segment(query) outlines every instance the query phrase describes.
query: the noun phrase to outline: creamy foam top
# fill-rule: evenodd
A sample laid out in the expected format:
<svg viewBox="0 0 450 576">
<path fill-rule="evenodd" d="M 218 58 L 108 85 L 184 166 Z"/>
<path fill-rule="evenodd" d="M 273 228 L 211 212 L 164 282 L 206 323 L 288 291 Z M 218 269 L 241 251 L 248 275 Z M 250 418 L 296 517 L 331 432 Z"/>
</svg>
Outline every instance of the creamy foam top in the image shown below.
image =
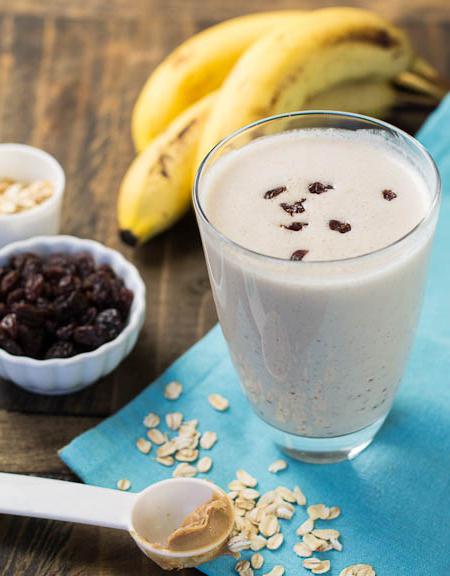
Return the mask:
<svg viewBox="0 0 450 576">
<path fill-rule="evenodd" d="M 334 260 L 365 254 L 388 245 L 403 237 L 420 222 L 430 208 L 431 196 L 421 175 L 403 155 L 379 133 L 364 131 L 351 132 L 337 129 L 311 129 L 293 131 L 258 139 L 238 150 L 227 153 L 206 171 L 201 187 L 201 201 L 208 219 L 223 234 L 242 246 L 263 254 L 289 259 L 295 251 L 308 251 L 306 255 L 297 255 L 305 260 Z M 310 192 L 324 188 L 316 183 L 333 186 L 319 194 Z"/>
</svg>

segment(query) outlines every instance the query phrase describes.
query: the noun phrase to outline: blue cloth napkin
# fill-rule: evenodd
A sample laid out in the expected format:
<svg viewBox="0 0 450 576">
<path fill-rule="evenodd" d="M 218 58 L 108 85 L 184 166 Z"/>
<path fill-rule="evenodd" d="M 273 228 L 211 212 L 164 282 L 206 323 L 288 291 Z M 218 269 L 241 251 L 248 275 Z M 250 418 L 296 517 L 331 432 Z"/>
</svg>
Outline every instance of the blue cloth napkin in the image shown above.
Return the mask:
<svg viewBox="0 0 450 576">
<path fill-rule="evenodd" d="M 332 561 L 331 575 L 338 575 L 342 568 L 352 563 L 368 563 L 374 566 L 378 576 L 443 576 L 450 573 L 450 313 L 450 97 L 446 98 L 417 136 L 431 152 L 439 165 L 445 186 L 441 217 L 435 244 L 425 305 L 414 350 L 400 391 L 391 414 L 371 447 L 351 462 L 322 466 L 309 465 L 290 460 L 288 469 L 275 476 L 267 471 L 268 465 L 283 454 L 269 441 L 266 426 L 255 417 L 241 391 L 220 328 L 216 327 L 176 362 L 134 400 L 115 415 L 71 442 L 60 454 L 65 463 L 85 482 L 103 487 L 115 487 L 117 480 L 125 477 L 132 481 L 132 490 L 139 491 L 151 483 L 171 476 L 172 470 L 153 462 L 152 456 L 139 453 L 135 447 L 136 438 L 146 435 L 142 417 L 151 410 L 162 415 L 171 411 L 181 411 L 187 419 L 198 418 L 200 431 L 217 431 L 219 441 L 208 453 L 215 463 L 207 478 L 224 487 L 234 478 L 236 469 L 242 467 L 259 479 L 260 490 L 265 491 L 282 484 L 291 487 L 299 483 L 310 502 L 341 506 L 342 516 L 324 526 L 338 528 L 342 532 L 343 552 L 330 552 L 319 555 Z M 276 564 L 284 564 L 287 576 L 309 574 L 292 550 L 296 538 L 294 529 L 306 519 L 306 512 L 299 506 L 292 521 L 282 521 L 285 543 L 277 552 L 263 551 L 266 561 L 259 574 L 267 572 Z M 233 575 L 234 559 L 222 557 L 200 568 L 209 576 Z M 208 393 L 221 393 L 230 400 L 230 409 L 223 413 L 215 412 L 207 402 Z M 176 402 L 163 398 L 164 385 L 175 379 L 183 383 L 184 392 Z"/>
</svg>

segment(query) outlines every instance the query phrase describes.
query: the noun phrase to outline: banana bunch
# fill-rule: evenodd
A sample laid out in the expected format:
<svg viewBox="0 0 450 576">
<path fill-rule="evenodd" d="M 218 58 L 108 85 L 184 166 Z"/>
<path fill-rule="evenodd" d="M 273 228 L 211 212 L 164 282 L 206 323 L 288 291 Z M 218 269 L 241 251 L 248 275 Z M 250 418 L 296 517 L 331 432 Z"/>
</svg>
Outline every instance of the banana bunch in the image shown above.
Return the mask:
<svg viewBox="0 0 450 576">
<path fill-rule="evenodd" d="M 381 116 L 398 104 L 412 90 L 421 97 L 437 100 L 442 96 L 436 84 L 434 70 L 421 60 L 414 59 L 407 35 L 372 12 L 351 8 L 328 8 L 311 12 L 287 11 L 260 13 L 230 20 L 201 32 L 185 42 L 163 61 L 150 76 L 137 101 L 132 116 L 132 133 L 138 155 L 125 175 L 119 191 L 118 218 L 122 240 L 131 245 L 141 243 L 168 228 L 189 209 L 193 177 L 200 160 L 219 140 L 234 130 L 263 117 L 299 109 L 334 109 Z"/>
</svg>

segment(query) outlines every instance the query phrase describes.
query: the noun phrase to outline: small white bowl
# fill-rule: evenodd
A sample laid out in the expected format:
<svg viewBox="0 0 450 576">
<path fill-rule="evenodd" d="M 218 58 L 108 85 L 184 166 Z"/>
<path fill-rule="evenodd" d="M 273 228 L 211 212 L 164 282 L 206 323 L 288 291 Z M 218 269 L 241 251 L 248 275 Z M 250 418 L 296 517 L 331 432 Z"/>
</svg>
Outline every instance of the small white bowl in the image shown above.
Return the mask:
<svg viewBox="0 0 450 576">
<path fill-rule="evenodd" d="M 48 180 L 53 184 L 54 188 L 52 196 L 40 204 L 28 210 L 8 215 L 0 215 L 0 248 L 10 243 L 40 235 L 58 234 L 60 227 L 61 210 L 65 185 L 65 175 L 63 169 L 53 156 L 37 148 L 21 144 L 6 143 L 0 145 L 0 178 L 7 177 L 14 179 L 31 181 L 38 180 Z"/>
<path fill-rule="evenodd" d="M 87 252 L 92 255 L 97 264 L 108 264 L 124 282 L 126 286 L 134 293 L 134 297 L 127 324 L 122 332 L 113 340 L 90 352 L 84 353 L 65 359 L 38 360 L 23 356 L 14 356 L 0 348 L 0 378 L 9 379 L 24 389 L 37 393 L 51 395 L 58 395 L 71 393 L 86 387 L 113 371 L 119 364 L 133 349 L 143 325 L 145 317 L 145 287 L 137 269 L 118 252 L 95 241 L 68 236 L 44 236 L 12 244 L 0 249 L 0 267 L 14 255 L 26 252 L 32 252 L 42 255 L 46 255 L 57 252 L 70 253 Z"/>
</svg>

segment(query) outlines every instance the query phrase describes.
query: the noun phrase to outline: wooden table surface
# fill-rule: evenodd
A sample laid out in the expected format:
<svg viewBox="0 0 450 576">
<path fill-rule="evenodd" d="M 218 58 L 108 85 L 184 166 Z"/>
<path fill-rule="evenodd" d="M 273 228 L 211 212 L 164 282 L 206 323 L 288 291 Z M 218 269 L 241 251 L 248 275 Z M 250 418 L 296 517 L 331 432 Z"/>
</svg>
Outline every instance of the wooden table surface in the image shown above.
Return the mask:
<svg viewBox="0 0 450 576">
<path fill-rule="evenodd" d="M 185 38 L 218 21 L 247 12 L 279 8 L 312 8 L 335 3 L 312 0 L 249 0 L 245 2 L 209 0 L 0 0 L 0 141 L 25 142 L 46 149 L 57 157 L 67 173 L 67 192 L 64 210 L 63 233 L 93 238 L 119 249 L 138 266 L 148 286 L 148 316 L 145 329 L 134 352 L 113 375 L 74 395 L 54 398 L 32 395 L 7 382 L 0 382 L 0 471 L 76 480 L 57 455 L 57 450 L 74 437 L 119 409 L 213 325 L 216 318 L 197 230 L 191 213 L 169 232 L 135 251 L 121 245 L 116 235 L 115 203 L 119 182 L 133 156 L 129 125 L 132 105 L 144 80 L 164 55 Z M 159 575 L 163 573 L 139 553 L 126 533 L 49 521 L 2 516 L 0 520 L 0 572 L 3 576 L 82 575 Z M 408 30 L 418 51 L 447 76 L 450 66 L 450 5 L 448 0 L 388 0 L 352 2 L 345 3 L 375 8 Z M 424 120 L 421 113 L 400 120 L 412 131 Z M 197 574 L 187 569 L 183 576 Z"/>
</svg>

